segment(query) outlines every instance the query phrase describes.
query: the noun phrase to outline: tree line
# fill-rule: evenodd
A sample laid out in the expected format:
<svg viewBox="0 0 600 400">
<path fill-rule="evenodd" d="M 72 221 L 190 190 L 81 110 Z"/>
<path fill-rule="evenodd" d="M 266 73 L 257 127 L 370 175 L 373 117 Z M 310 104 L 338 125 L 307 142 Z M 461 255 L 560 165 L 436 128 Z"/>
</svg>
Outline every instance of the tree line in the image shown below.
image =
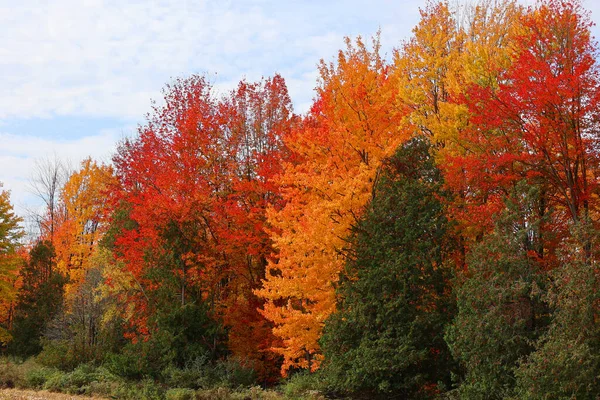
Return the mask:
<svg viewBox="0 0 600 400">
<path fill-rule="evenodd" d="M 83 363 L 101 364 L 127 379 L 161 378 L 167 368 L 185 368 L 201 359 L 206 367 L 227 360 L 250 372 L 264 386 L 298 375 L 327 395 L 414 398 L 596 398 L 600 393 L 600 302 L 599 262 L 600 82 L 597 45 L 591 35 L 590 15 L 577 1 L 547 0 L 526 8 L 515 2 L 484 2 L 452 9 L 447 2 L 428 2 L 413 33 L 387 60 L 381 53 L 378 35 L 370 43 L 348 39 L 333 62 L 321 61 L 315 98 L 308 113 L 295 115 L 283 76 L 277 75 L 254 82 L 241 81 L 233 91 L 219 96 L 202 74 L 174 80 L 163 88 L 163 102 L 154 106 L 135 136 L 120 143 L 110 166 L 87 159 L 51 192 L 36 241 L 20 246 L 21 231 L 5 190 L 0 198 L 0 339 L 5 353 L 71 369 Z"/>
</svg>

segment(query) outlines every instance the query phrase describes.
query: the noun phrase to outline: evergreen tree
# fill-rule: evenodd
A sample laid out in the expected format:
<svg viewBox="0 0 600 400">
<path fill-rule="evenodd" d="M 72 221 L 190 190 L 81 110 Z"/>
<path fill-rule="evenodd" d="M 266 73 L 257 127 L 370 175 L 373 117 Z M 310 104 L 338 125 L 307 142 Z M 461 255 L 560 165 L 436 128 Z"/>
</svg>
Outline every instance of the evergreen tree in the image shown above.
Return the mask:
<svg viewBox="0 0 600 400">
<path fill-rule="evenodd" d="M 12 332 L 13 340 L 8 347 L 10 353 L 24 357 L 38 354 L 42 347 L 40 339 L 48 322 L 59 312 L 63 299 L 63 287 L 66 280 L 55 268 L 55 253 L 53 244 L 47 240 L 36 244 L 30 251 L 29 260 L 20 272 L 23 285 L 18 295 Z"/>
<path fill-rule="evenodd" d="M 552 284 L 542 297 L 553 310 L 549 329 L 536 344 L 536 349 L 517 370 L 520 397 L 530 399 L 597 399 L 600 395 L 600 313 L 598 307 L 600 303 L 600 278 L 598 274 L 598 233 L 589 223 L 581 223 L 573 226 L 571 239 L 566 242 L 560 258 L 564 264 L 548 273 L 549 280 Z M 586 244 L 595 250 L 590 257 Z"/>
<path fill-rule="evenodd" d="M 326 322 L 322 343 L 325 355 L 324 374 L 335 390 L 387 396 L 395 394 L 405 397 L 424 398 L 435 395 L 440 389 L 438 382 L 449 382 L 452 361 L 443 337 L 444 327 L 452 318 L 454 306 L 449 285 L 450 269 L 446 262 L 450 251 L 448 230 L 449 226 L 441 200 L 443 196 L 441 176 L 434 163 L 429 142 L 425 139 L 417 137 L 400 148 L 395 155 L 384 164 L 375 188 L 371 205 L 356 228 L 350 240 L 352 255 L 339 282 L 337 311 Z"/>
<path fill-rule="evenodd" d="M 458 312 L 447 332 L 446 338 L 454 356 L 464 369 L 464 375 L 458 390 L 459 397 L 466 399 L 502 399 L 514 396 L 516 384 L 515 371 L 519 364 L 533 349 L 532 344 L 547 326 L 546 318 L 547 310 L 540 298 L 543 285 L 542 275 L 533 251 L 536 244 L 530 240 L 536 224 L 526 223 L 515 202 L 508 201 L 509 206 L 498 222 L 494 231 L 482 238 L 471 251 L 467 258 L 468 270 L 460 273 L 456 282 L 456 291 Z M 522 192 L 520 196 L 514 196 L 526 204 L 529 197 Z"/>
<path fill-rule="evenodd" d="M 23 231 L 19 225 L 22 220 L 21 218 L 16 216 L 9 198 L 9 191 L 0 190 L 0 255 L 7 255 L 5 254 L 13 253 L 18 245 L 19 239 L 23 238 Z M 3 186 L 0 182 L 0 188 Z"/>
</svg>

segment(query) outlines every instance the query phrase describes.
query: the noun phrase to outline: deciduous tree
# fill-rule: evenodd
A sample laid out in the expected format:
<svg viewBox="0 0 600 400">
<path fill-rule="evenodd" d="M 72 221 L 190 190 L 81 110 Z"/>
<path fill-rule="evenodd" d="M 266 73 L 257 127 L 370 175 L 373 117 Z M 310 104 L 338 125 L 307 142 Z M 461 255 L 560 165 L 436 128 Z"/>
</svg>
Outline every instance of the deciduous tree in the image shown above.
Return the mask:
<svg viewBox="0 0 600 400">
<path fill-rule="evenodd" d="M 19 250 L 19 241 L 23 237 L 24 233 L 20 225 L 22 219 L 15 214 L 10 199 L 10 195 L 8 191 L 2 190 L 2 185 L 0 182 L 0 344 L 4 345 L 13 338 L 8 332 L 12 327 L 12 323 L 14 315 L 14 307 L 16 298 L 17 290 L 20 285 L 19 278 L 19 272 L 24 260 L 24 255 Z"/>
<path fill-rule="evenodd" d="M 60 202 L 62 206 L 64 215 L 60 224 L 55 224 L 55 245 L 57 256 L 57 269 L 70 280 L 65 288 L 67 299 L 70 292 L 75 290 L 85 277 L 88 267 L 88 261 L 93 254 L 107 227 L 105 220 L 107 215 L 106 200 L 110 188 L 113 184 L 114 177 L 111 166 L 100 165 L 88 158 L 82 162 L 80 170 L 73 173 L 66 182 L 60 193 Z"/>
<path fill-rule="evenodd" d="M 284 342 L 276 351 L 284 356 L 283 373 L 294 367 L 316 370 L 322 358 L 318 343 L 324 322 L 335 309 L 334 285 L 343 266 L 347 244 L 346 239 L 371 196 L 381 163 L 409 134 L 398 127 L 404 110 L 397 108 L 394 88 L 389 79 L 389 68 L 379 54 L 379 42 L 375 40 L 372 52 L 359 38 L 354 45 L 348 38 L 346 51 L 340 51 L 336 64 L 322 63 L 320 68 L 321 82 L 315 102 L 301 126 L 292 133 L 286 143 L 292 152 L 293 162 L 287 164 L 284 172 L 278 180 L 286 203 L 283 209 L 271 208 L 269 214 L 273 241 L 278 254 L 277 259 L 269 262 L 263 288 L 256 292 L 266 299 L 264 315 L 275 324 L 274 333 Z"/>
</svg>

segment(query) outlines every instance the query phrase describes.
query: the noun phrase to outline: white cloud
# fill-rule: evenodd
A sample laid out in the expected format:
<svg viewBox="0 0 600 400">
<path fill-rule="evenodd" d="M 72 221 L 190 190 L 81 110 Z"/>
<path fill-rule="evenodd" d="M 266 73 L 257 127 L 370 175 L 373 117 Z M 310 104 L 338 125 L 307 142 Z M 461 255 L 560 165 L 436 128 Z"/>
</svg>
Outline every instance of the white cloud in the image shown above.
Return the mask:
<svg viewBox="0 0 600 400">
<path fill-rule="evenodd" d="M 3 89 L 0 93 L 0 118 L 49 117 L 55 115 L 106 116 L 139 120 L 149 108 L 149 99 L 158 97 L 162 86 L 172 77 L 198 72 L 217 72 L 220 80 L 234 81 L 245 75 L 252 79 L 286 69 L 287 79 L 304 80 L 304 87 L 295 93 L 299 103 L 311 100 L 314 83 L 303 79 L 312 75 L 320 58 L 331 58 L 343 44 L 343 35 L 372 34 L 383 23 L 406 27 L 405 34 L 415 22 L 389 1 L 379 0 L 367 7 L 360 1 L 306 2 L 299 3 L 272 1 L 195 1 L 191 0 L 137 1 L 90 1 L 72 0 L 7 2 L 2 6 L 0 1 L 0 36 L 5 38 L 0 45 L 0 73 Z M 411 0 L 401 6 L 415 12 L 421 1 Z"/>
<path fill-rule="evenodd" d="M 2 81 L 0 95 L 0 118 L 49 117 L 55 115 L 106 116 L 139 120 L 149 108 L 149 99 L 159 97 L 161 87 L 172 77 L 198 72 L 217 72 L 225 82 L 235 81 L 244 75 L 251 79 L 285 70 L 285 78 L 303 82 L 294 91 L 296 105 L 310 102 L 315 81 L 309 81 L 320 58 L 333 59 L 335 50 L 343 46 L 343 35 L 371 35 L 379 26 L 383 28 L 384 49 L 388 51 L 409 35 L 419 17 L 418 8 L 425 6 L 425 0 L 373 0 L 368 4 L 359 0 L 349 0 L 286 2 L 275 0 L 226 0 L 222 1 L 196 0 L 30 0 L 22 2 L 0 0 L 0 74 Z M 584 0 L 584 5 L 592 10 L 592 17 L 598 19 L 599 6 L 595 0 Z"/>
<path fill-rule="evenodd" d="M 150 99 L 160 99 L 160 89 L 173 77 L 208 72 L 216 90 L 222 93 L 233 88 L 242 76 L 252 81 L 279 71 L 286 79 L 297 112 L 305 112 L 310 106 L 317 75 L 316 66 L 320 59 L 333 60 L 337 49 L 343 48 L 343 36 L 371 35 L 381 26 L 383 50 L 388 53 L 406 39 L 419 18 L 418 8 L 426 6 L 425 0 L 373 0 L 369 2 L 358 0 L 301 1 L 253 0 L 28 0 L 19 2 L 0 0 L 0 102 L 0 131 L 8 125 L 3 120 L 45 117 L 51 125 L 53 117 L 103 117 L 140 122 L 150 109 Z M 25 189 L 35 159 L 55 153 L 76 163 L 85 156 L 108 157 L 121 135 L 121 131 L 106 131 L 67 141 L 53 139 L 42 131 L 23 136 L 0 132 L 0 180 L 13 192 L 13 202 L 20 208 L 32 201 Z M 584 0 L 583 5 L 592 11 L 592 19 L 599 20 L 600 1 Z M 598 37 L 598 26 L 593 31 Z"/>
<path fill-rule="evenodd" d="M 104 130 L 95 135 L 86 136 L 71 140 L 56 140 L 30 136 L 0 133 L 0 170 L 2 174 L 0 180 L 4 185 L 3 189 L 11 190 L 11 201 L 19 215 L 25 215 L 27 209 L 39 207 L 41 201 L 33 196 L 28 189 L 34 170 L 36 161 L 55 156 L 60 160 L 76 168 L 80 161 L 89 156 L 98 161 L 109 162 L 117 144 L 123 137 L 130 136 L 135 128 L 127 126 L 120 129 L 110 130 Z"/>
</svg>

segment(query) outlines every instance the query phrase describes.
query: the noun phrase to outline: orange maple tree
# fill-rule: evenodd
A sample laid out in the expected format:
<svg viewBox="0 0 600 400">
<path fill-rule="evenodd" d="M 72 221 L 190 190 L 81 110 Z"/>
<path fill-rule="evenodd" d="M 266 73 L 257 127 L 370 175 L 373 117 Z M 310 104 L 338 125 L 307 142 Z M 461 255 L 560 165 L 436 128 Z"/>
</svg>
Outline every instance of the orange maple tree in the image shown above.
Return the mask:
<svg viewBox="0 0 600 400">
<path fill-rule="evenodd" d="M 348 38 L 346 51 L 340 51 L 336 64 L 320 63 L 321 82 L 316 100 L 304 121 L 285 141 L 292 153 L 292 161 L 288 162 L 283 173 L 277 180 L 281 187 L 286 206 L 280 209 L 270 208 L 268 216 L 277 257 L 269 262 L 263 288 L 255 292 L 266 299 L 263 314 L 275 324 L 273 332 L 283 343 L 273 349 L 285 357 L 281 371 L 285 374 L 292 366 L 316 370 L 321 360 L 318 342 L 324 321 L 335 309 L 334 284 L 337 280 L 345 258 L 346 238 L 367 204 L 382 161 L 394 151 L 401 142 L 409 137 L 409 133 L 398 128 L 404 110 L 398 108 L 395 98 L 396 92 L 389 78 L 390 68 L 380 56 L 378 38 L 374 42 L 374 48 L 371 52 L 359 38 L 354 45 Z"/>
</svg>

